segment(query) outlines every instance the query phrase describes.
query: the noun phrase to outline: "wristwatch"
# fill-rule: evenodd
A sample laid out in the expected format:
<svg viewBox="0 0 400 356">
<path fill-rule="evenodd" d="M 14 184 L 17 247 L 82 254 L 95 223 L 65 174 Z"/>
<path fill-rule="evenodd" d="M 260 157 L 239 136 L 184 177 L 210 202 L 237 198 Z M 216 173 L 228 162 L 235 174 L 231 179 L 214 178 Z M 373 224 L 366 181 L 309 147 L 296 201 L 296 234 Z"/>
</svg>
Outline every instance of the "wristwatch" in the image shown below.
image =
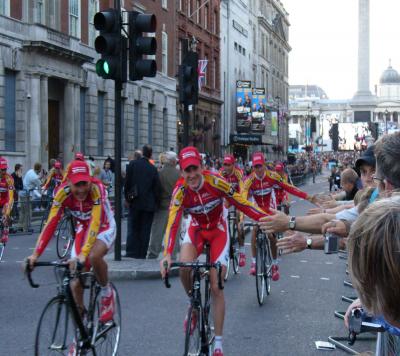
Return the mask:
<svg viewBox="0 0 400 356">
<path fill-rule="evenodd" d="M 312 242 L 313 242 L 312 238 L 308 238 L 306 239 L 307 247 L 308 249 L 312 249 Z"/>
<path fill-rule="evenodd" d="M 293 216 L 291 217 L 290 218 L 289 225 L 289 229 L 292 230 L 294 230 L 296 226 L 296 218 L 297 217 Z"/>
</svg>

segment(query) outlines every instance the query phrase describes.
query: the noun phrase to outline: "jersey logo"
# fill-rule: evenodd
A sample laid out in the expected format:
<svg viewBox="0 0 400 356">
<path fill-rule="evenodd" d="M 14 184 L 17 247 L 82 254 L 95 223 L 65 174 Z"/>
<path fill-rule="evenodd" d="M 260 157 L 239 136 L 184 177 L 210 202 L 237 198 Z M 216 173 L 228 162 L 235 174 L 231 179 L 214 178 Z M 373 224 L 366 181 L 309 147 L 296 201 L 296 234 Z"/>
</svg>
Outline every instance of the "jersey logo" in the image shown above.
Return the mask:
<svg viewBox="0 0 400 356">
<path fill-rule="evenodd" d="M 233 196 L 235 192 L 235 188 L 232 184 L 229 189 L 228 195 L 231 196 Z"/>
</svg>

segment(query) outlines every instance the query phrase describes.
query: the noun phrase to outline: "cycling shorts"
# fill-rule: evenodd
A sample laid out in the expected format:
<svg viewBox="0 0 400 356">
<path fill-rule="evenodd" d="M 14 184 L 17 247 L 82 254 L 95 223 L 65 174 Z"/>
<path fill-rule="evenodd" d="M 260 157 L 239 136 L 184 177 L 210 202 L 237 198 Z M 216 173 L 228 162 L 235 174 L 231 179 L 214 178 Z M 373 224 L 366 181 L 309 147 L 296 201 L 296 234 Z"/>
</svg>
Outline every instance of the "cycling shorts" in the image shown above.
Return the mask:
<svg viewBox="0 0 400 356">
<path fill-rule="evenodd" d="M 219 262 L 226 267 L 229 259 L 229 242 L 227 225 L 225 218 L 220 217 L 220 221 L 216 227 L 212 229 L 206 230 L 198 225 L 197 223 L 192 220 L 186 230 L 183 237 L 182 244 L 189 243 L 196 247 L 198 255 L 203 254 L 204 245 L 207 241 L 210 245 L 210 257 L 211 263 Z"/>
<path fill-rule="evenodd" d="M 71 258 L 75 258 L 80 254 L 81 250 L 85 243 L 85 237 L 88 226 L 78 222 L 75 229 L 75 238 L 71 253 Z M 106 229 L 100 229 L 96 239 L 104 242 L 107 247 L 109 252 L 113 245 L 116 237 L 116 230 L 115 226 L 111 225 Z"/>
</svg>

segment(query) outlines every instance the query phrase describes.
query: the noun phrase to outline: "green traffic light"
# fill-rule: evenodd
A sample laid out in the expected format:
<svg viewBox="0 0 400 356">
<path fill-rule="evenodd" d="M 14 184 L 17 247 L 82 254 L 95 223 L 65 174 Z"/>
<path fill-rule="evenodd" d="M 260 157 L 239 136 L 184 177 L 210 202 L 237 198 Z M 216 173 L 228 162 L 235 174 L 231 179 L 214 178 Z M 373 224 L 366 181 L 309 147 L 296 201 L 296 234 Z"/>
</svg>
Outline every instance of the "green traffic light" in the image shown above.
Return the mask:
<svg viewBox="0 0 400 356">
<path fill-rule="evenodd" d="M 103 69 L 104 73 L 108 75 L 110 73 L 110 69 L 109 65 L 107 61 L 104 61 L 103 65 Z"/>
</svg>

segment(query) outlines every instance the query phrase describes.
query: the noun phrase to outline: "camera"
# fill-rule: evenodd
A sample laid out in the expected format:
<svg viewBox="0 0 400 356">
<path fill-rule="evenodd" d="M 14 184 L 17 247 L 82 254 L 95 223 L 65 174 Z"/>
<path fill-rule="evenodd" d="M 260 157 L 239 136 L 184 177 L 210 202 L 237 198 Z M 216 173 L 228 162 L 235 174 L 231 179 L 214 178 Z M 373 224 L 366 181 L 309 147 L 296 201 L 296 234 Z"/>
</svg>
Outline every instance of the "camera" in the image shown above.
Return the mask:
<svg viewBox="0 0 400 356">
<path fill-rule="evenodd" d="M 327 254 L 338 253 L 339 247 L 339 238 L 341 238 L 337 235 L 332 233 L 326 233 L 325 235 L 324 246 L 324 250 L 325 254 Z"/>
<path fill-rule="evenodd" d="M 31 99 L 31 94 L 29 93 L 27 93 L 26 96 L 27 99 Z"/>
</svg>

